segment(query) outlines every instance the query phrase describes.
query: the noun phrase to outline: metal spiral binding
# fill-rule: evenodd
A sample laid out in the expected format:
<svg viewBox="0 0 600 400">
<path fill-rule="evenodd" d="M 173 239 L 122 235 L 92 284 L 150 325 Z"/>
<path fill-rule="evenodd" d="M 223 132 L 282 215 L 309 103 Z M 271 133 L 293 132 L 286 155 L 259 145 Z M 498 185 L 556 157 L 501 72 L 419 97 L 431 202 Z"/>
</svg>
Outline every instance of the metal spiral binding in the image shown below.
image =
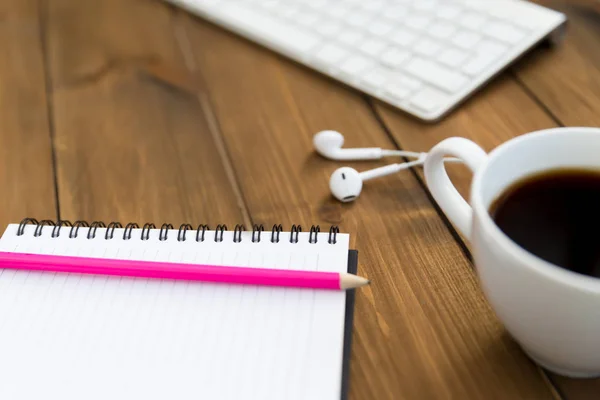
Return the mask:
<svg viewBox="0 0 600 400">
<path fill-rule="evenodd" d="M 261 234 L 264 230 L 264 226 L 261 224 L 259 225 L 254 225 L 252 235 L 252 241 L 253 243 L 260 242 L 261 240 Z"/>
<path fill-rule="evenodd" d="M 298 243 L 298 238 L 299 234 L 302 230 L 301 226 L 299 225 L 292 225 L 292 227 L 290 235 L 290 243 Z"/>
<path fill-rule="evenodd" d="M 49 220 L 43 220 L 42 219 L 36 227 L 36 228 L 34 232 L 34 237 L 38 237 L 41 236 L 42 232 L 44 226 L 54 226 L 56 225 L 53 221 Z"/>
<path fill-rule="evenodd" d="M 103 222 L 99 221 L 95 221 L 90 224 L 90 228 L 88 232 L 87 239 L 94 239 L 96 235 L 96 231 L 98 227 L 105 228 L 106 226 Z"/>
<path fill-rule="evenodd" d="M 45 226 L 52 227 L 51 237 L 56 238 L 60 236 L 62 227 L 70 228 L 68 237 L 72 239 L 78 237 L 79 229 L 83 227 L 88 228 L 87 239 L 95 239 L 97 228 L 107 228 L 103 239 L 110 240 L 114 238 L 115 229 L 123 228 L 122 223 L 112 221 L 107 225 L 101 221 L 94 221 L 90 223 L 79 219 L 73 223 L 67 220 L 60 220 L 56 222 L 49 220 L 39 220 L 32 218 L 24 218 L 20 223 L 17 230 L 17 236 L 23 236 L 26 225 L 35 225 L 33 236 L 40 237 Z M 187 240 L 187 230 L 194 230 L 191 224 L 180 224 L 176 241 L 183 242 Z M 261 234 L 265 231 L 264 226 L 262 224 L 253 226 L 251 239 L 252 243 L 261 243 Z M 279 243 L 283 228 L 281 224 L 274 224 L 272 228 L 270 238 L 271 243 Z M 201 224 L 196 228 L 195 242 L 205 242 L 205 232 L 210 230 L 209 225 Z M 131 240 L 133 236 L 133 229 L 140 229 L 137 223 L 130 222 L 125 225 L 123 236 L 123 240 Z M 310 227 L 308 242 L 316 245 L 321 230 L 319 225 L 314 225 Z M 233 243 L 242 243 L 242 233 L 247 230 L 243 224 L 237 224 L 233 232 Z M 152 223 L 145 223 L 142 227 L 140 240 L 150 240 L 150 230 L 156 229 L 156 225 Z M 302 231 L 301 225 L 292 225 L 289 242 L 295 244 L 299 242 L 299 236 Z M 174 229 L 172 224 L 164 223 L 160 227 L 159 241 L 166 241 L 170 230 Z M 228 230 L 226 225 L 218 224 L 215 230 L 214 242 L 223 242 L 224 232 Z M 329 230 L 328 244 L 337 244 L 337 235 L 340 231 L 337 226 L 331 226 Z"/>
<path fill-rule="evenodd" d="M 330 244 L 336 244 L 337 242 L 337 235 L 339 232 L 339 227 L 337 226 L 331 226 L 329 231 L 328 242 Z"/>
<path fill-rule="evenodd" d="M 130 240 L 131 238 L 133 228 L 134 229 L 138 229 L 139 227 L 140 226 L 136 223 L 128 223 L 125 228 L 123 236 L 123 240 Z"/>
<path fill-rule="evenodd" d="M 178 232 L 177 241 L 185 241 L 186 239 L 186 234 L 187 230 L 191 230 L 193 229 L 192 225 L 188 224 L 182 224 L 179 229 Z"/>
<path fill-rule="evenodd" d="M 168 231 L 169 229 L 173 229 L 173 225 L 169 223 L 163 223 L 161 226 L 159 234 L 159 240 L 162 241 L 166 241 L 168 238 Z"/>
<path fill-rule="evenodd" d="M 149 239 L 150 231 L 151 229 L 155 229 L 156 228 L 155 224 L 151 223 L 145 223 L 143 226 L 141 234 L 141 240 L 147 240 Z"/>
<path fill-rule="evenodd" d="M 205 238 L 205 232 L 210 229 L 208 225 L 202 224 L 200 224 L 197 229 L 196 238 L 196 242 L 204 242 Z M 201 237 L 200 235 L 201 229 L 202 231 Z"/>
<path fill-rule="evenodd" d="M 77 238 L 79 229 L 81 227 L 89 227 L 89 224 L 85 221 L 84 221 L 79 220 L 75 222 L 71 228 L 69 234 L 69 238 Z"/>
<path fill-rule="evenodd" d="M 219 224 L 216 229 L 215 232 L 214 242 L 222 242 L 223 240 L 223 234 L 226 229 L 227 231 L 227 227 L 228 226 Z"/>
<path fill-rule="evenodd" d="M 271 243 L 279 243 L 279 236 L 283 229 L 281 224 L 277 224 L 279 225 L 273 225 L 272 229 L 271 238 Z"/>
<path fill-rule="evenodd" d="M 236 225 L 234 229 L 233 242 L 236 243 L 240 243 L 242 240 L 242 232 L 245 231 L 245 226 L 243 225 L 238 225 L 240 224 Z"/>
<path fill-rule="evenodd" d="M 107 229 L 105 235 L 105 239 L 108 240 L 113 239 L 114 235 L 114 230 L 118 228 L 122 228 L 122 227 L 121 223 L 117 222 L 112 222 L 108 224 Z"/>
<path fill-rule="evenodd" d="M 62 220 L 58 221 L 54 227 L 53 227 L 51 235 L 52 238 L 58 237 L 60 235 L 60 231 L 62 227 L 62 226 L 66 226 L 71 227 L 73 226 L 71 222 L 66 220 Z"/>
<path fill-rule="evenodd" d="M 320 226 L 314 226 L 314 224 L 311 228 L 309 235 L 309 243 L 312 244 L 316 244 L 318 240 L 318 233 L 320 233 Z"/>
</svg>

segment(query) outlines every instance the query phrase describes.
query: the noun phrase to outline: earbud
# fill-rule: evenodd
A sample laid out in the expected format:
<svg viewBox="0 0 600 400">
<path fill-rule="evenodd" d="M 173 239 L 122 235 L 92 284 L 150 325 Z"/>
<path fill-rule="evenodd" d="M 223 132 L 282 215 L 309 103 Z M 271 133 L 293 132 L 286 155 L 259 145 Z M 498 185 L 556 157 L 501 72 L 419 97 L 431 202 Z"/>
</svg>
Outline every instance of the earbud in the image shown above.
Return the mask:
<svg viewBox="0 0 600 400">
<path fill-rule="evenodd" d="M 376 160 L 388 156 L 394 156 L 418 158 L 427 153 L 422 153 L 398 150 L 387 150 L 379 148 L 363 148 L 343 149 L 344 139 L 343 135 L 336 131 L 326 130 L 318 133 L 313 137 L 313 144 L 316 151 L 323 157 L 334 160 Z"/>
<path fill-rule="evenodd" d="M 423 164 L 425 157 L 424 155 L 416 161 L 398 164 L 393 164 L 378 168 L 366 171 L 360 173 L 354 169 L 349 167 L 343 167 L 338 169 L 331 175 L 329 184 L 332 195 L 339 200 L 343 202 L 350 202 L 356 199 L 361 193 L 364 181 L 388 175 L 416 166 Z"/>
<path fill-rule="evenodd" d="M 344 142 L 344 138 L 342 134 L 336 131 L 326 130 L 316 134 L 313 139 L 313 144 L 317 152 L 324 157 L 335 160 L 373 160 L 383 158 L 383 152 L 381 148 L 368 148 L 342 149 Z"/>
<path fill-rule="evenodd" d="M 342 167 L 333 172 L 330 178 L 329 184 L 332 195 L 339 200 L 343 202 L 350 202 L 358 197 L 362 190 L 363 180 L 359 173 L 355 169 L 348 167 Z"/>
</svg>

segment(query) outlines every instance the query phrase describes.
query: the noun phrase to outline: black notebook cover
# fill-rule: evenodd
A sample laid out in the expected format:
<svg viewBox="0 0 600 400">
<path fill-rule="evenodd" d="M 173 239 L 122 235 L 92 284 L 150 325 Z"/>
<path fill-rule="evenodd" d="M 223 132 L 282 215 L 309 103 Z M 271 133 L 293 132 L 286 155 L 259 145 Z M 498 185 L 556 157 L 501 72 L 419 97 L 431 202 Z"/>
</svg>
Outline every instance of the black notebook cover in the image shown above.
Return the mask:
<svg viewBox="0 0 600 400">
<path fill-rule="evenodd" d="M 341 400 L 347 400 L 348 398 L 351 351 L 352 334 L 353 328 L 353 321 L 355 297 L 355 289 L 351 290 L 347 290 L 346 299 L 344 337 L 343 362 L 342 373 L 342 391 Z M 349 250 L 348 259 L 348 273 L 357 274 L 358 262 L 358 250 Z"/>
</svg>

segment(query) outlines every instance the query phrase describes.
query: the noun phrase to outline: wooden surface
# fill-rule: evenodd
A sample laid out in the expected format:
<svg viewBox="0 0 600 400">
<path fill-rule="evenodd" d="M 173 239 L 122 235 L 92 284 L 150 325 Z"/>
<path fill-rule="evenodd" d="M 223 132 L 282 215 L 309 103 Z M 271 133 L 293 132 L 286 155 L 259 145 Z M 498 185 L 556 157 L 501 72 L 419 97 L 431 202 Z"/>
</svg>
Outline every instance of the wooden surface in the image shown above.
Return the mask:
<svg viewBox="0 0 600 400">
<path fill-rule="evenodd" d="M 158 0 L 2 0 L 0 6 L 0 154 L 4 166 L 1 173 L 0 222 L 5 224 L 25 217 L 183 223 L 270 224 L 335 225 L 352 234 L 352 246 L 360 250 L 359 272 L 373 280 L 371 287 L 357 292 L 351 367 L 351 399 L 590 399 L 600 397 L 600 380 L 574 380 L 547 374 L 528 360 L 503 329 L 479 289 L 467 245 L 431 201 L 419 169 L 369 183 L 358 202 L 344 206 L 329 197 L 327 178 L 340 164 L 315 156 L 310 142 L 314 133 L 325 128 L 343 131 L 348 146 L 376 146 L 425 151 L 446 136 L 470 137 L 488 150 L 513 137 L 534 130 L 563 125 L 598 125 L 600 121 L 600 52 L 600 10 L 595 1 L 537 1 L 566 12 L 571 19 L 569 34 L 561 47 L 539 47 L 437 125 L 427 125 Z M 453 166 L 452 177 L 462 193 L 467 194 L 471 176 L 461 166 Z M 386 163 L 348 163 L 361 170 Z"/>
</svg>

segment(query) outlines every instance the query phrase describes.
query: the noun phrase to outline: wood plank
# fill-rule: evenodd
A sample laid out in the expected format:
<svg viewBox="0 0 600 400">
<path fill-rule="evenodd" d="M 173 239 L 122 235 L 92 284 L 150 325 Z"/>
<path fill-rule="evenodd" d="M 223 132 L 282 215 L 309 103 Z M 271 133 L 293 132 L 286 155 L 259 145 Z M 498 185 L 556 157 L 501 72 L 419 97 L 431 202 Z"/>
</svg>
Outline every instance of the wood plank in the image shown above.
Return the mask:
<svg viewBox="0 0 600 400">
<path fill-rule="evenodd" d="M 597 48 L 600 38 L 600 3 L 595 0 L 537 0 L 537 2 L 565 13 L 568 17 L 568 24 L 564 41 L 555 47 L 541 46 L 515 66 L 514 71 L 523 82 L 562 124 L 569 126 L 598 126 L 600 119 L 600 83 L 597 78 L 600 73 L 600 53 Z"/>
<path fill-rule="evenodd" d="M 600 84 L 597 77 L 600 73 L 600 54 L 597 49 L 600 38 L 600 3 L 594 0 L 571 0 L 567 1 L 545 0 L 536 0 L 541 4 L 559 10 L 568 16 L 569 22 L 564 41 L 554 48 L 542 47 L 537 49 L 514 68 L 514 72 L 533 93 L 548 109 L 563 126 L 598 126 L 600 122 Z M 600 395 L 600 379 L 571 379 L 552 374 L 552 380 L 566 399 L 573 400 L 597 399 Z"/>
<path fill-rule="evenodd" d="M 351 399 L 447 398 L 553 398 L 553 393 L 538 370 L 507 336 L 483 298 L 470 265 L 437 213 L 417 180 L 409 173 L 373 182 L 356 203 L 344 206 L 332 200 L 328 190 L 328 177 L 340 164 L 324 160 L 313 153 L 311 141 L 314 133 L 322 129 L 337 129 L 345 133 L 348 146 L 393 146 L 360 95 L 202 21 L 180 13 L 184 29 L 180 42 L 186 53 L 193 55 L 191 66 L 204 83 L 242 188 L 252 219 L 258 223 L 302 224 L 305 229 L 312 224 L 339 224 L 342 230 L 352 234 L 352 243 L 360 252 L 359 272 L 373 280 L 371 287 L 358 292 L 357 297 L 351 376 Z M 355 167 L 370 168 L 384 163 L 350 163 Z"/>
<path fill-rule="evenodd" d="M 47 112 L 43 57 L 40 42 L 40 33 L 38 21 L 38 11 L 35 3 L 16 0 L 2 2 L 0 6 L 0 92 L 0 158 L 2 165 L 0 176 L 0 185 L 2 192 L 0 199 L 0 226 L 20 221 L 23 217 L 48 218 L 56 218 L 56 210 L 53 177 L 51 139 Z"/>
<path fill-rule="evenodd" d="M 60 0 L 48 1 L 46 35 L 52 75 L 60 201 L 63 218 L 129 222 L 207 223 L 213 226 L 219 223 L 233 224 L 242 221 L 243 215 L 195 93 L 182 88 L 177 82 L 185 80 L 183 60 L 174 40 L 169 9 L 157 2 L 109 0 L 103 2 Z"/>
<path fill-rule="evenodd" d="M 39 12 L 37 0 L 5 0 L 0 2 L 0 22 L 20 20 L 24 22 L 28 22 L 32 25 L 37 25 Z M 38 52 L 40 52 L 39 39 L 36 47 Z"/>
</svg>

